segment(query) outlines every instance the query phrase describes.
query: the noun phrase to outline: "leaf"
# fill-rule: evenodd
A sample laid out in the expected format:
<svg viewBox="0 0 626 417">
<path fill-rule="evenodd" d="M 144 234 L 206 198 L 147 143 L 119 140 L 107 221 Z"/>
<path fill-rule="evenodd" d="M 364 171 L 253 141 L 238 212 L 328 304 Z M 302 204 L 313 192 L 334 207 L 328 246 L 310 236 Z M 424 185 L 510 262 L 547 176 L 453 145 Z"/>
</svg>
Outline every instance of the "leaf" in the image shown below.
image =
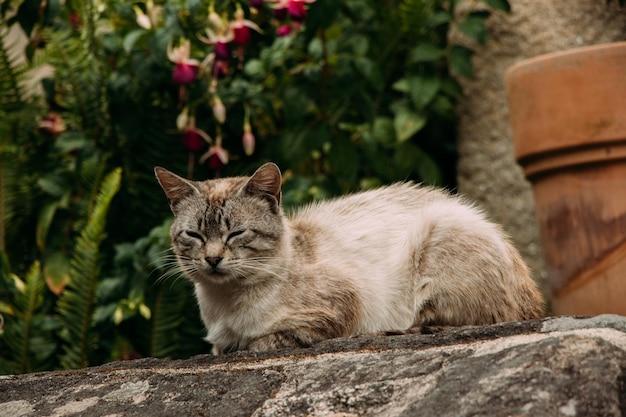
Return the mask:
<svg viewBox="0 0 626 417">
<path fill-rule="evenodd" d="M 39 215 L 36 230 L 36 240 L 37 246 L 43 253 L 45 250 L 47 237 L 49 229 L 55 214 L 58 207 L 58 202 L 54 201 L 43 206 L 39 213 Z"/>
<path fill-rule="evenodd" d="M 357 69 L 365 78 L 371 82 L 374 88 L 378 89 L 382 88 L 383 84 L 383 79 L 380 70 L 379 66 L 375 64 L 375 62 L 368 58 L 364 57 L 356 57 L 354 60 L 354 64 Z"/>
<path fill-rule="evenodd" d="M 41 189 L 52 196 L 56 197 L 60 197 L 70 190 L 70 185 L 67 179 L 63 176 L 54 172 L 42 177 L 38 180 L 38 184 Z"/>
<path fill-rule="evenodd" d="M 51 292 L 58 296 L 61 294 L 67 285 L 70 279 L 69 271 L 70 269 L 70 262 L 65 253 L 61 252 L 54 252 L 46 257 L 43 270 L 46 284 Z"/>
<path fill-rule="evenodd" d="M 409 84 L 411 97 L 413 102 L 418 108 L 422 109 L 428 105 L 432 101 L 439 91 L 440 85 L 439 79 L 435 77 L 425 77 L 417 76 L 411 78 Z"/>
<path fill-rule="evenodd" d="M 410 138 L 424 127 L 427 121 L 426 115 L 416 113 L 407 107 L 400 107 L 397 111 L 393 122 L 398 142 L 404 142 Z"/>
<path fill-rule="evenodd" d="M 66 131 L 61 134 L 55 141 L 55 148 L 64 153 L 69 153 L 83 148 L 90 145 L 90 141 L 86 137 L 83 132 Z"/>
<path fill-rule="evenodd" d="M 124 37 L 123 44 L 123 48 L 126 53 L 127 53 L 131 52 L 135 44 L 140 37 L 146 33 L 147 32 L 143 29 L 137 29 L 135 30 L 130 32 Z"/>
<path fill-rule="evenodd" d="M 435 185 L 440 184 L 442 179 L 441 173 L 439 168 L 432 158 L 420 148 L 409 142 L 405 142 L 399 146 L 394 156 L 394 164 L 396 172 L 407 173 L 415 172 L 424 183 Z"/>
<path fill-rule="evenodd" d="M 482 0 L 482 1 L 493 9 L 500 10 L 507 12 L 511 12 L 511 7 L 508 0 Z"/>
<path fill-rule="evenodd" d="M 261 60 L 257 59 L 250 59 L 245 65 L 244 70 L 245 74 L 253 78 L 260 79 L 265 75 L 265 69 Z"/>
<path fill-rule="evenodd" d="M 377 142 L 386 145 L 392 145 L 396 143 L 396 132 L 394 127 L 394 123 L 392 119 L 387 117 L 377 117 L 374 121 L 372 132 Z"/>
<path fill-rule="evenodd" d="M 431 43 L 422 42 L 410 51 L 408 57 L 410 63 L 429 62 L 435 62 L 442 58 L 446 51 L 442 49 Z"/>
<path fill-rule="evenodd" d="M 473 55 L 473 51 L 467 48 L 460 46 L 456 45 L 452 47 L 449 59 L 449 66 L 451 71 L 456 74 L 462 76 L 469 78 L 474 78 L 474 74 L 473 67 L 471 60 Z"/>
<path fill-rule="evenodd" d="M 435 28 L 443 24 L 449 23 L 453 19 L 450 13 L 443 11 L 437 11 L 428 17 L 424 25 L 430 28 Z"/>
<path fill-rule="evenodd" d="M 488 33 L 485 24 L 486 19 L 489 15 L 489 12 L 473 12 L 468 15 L 466 19 L 458 24 L 458 28 L 463 32 L 480 43 L 484 45 L 487 39 L 487 35 Z"/>
<path fill-rule="evenodd" d="M 341 181 L 352 182 L 356 179 L 357 173 L 359 167 L 358 160 L 358 154 L 354 145 L 345 134 L 343 135 L 335 135 L 331 143 L 331 148 L 329 152 L 328 159 L 332 171 Z"/>
</svg>

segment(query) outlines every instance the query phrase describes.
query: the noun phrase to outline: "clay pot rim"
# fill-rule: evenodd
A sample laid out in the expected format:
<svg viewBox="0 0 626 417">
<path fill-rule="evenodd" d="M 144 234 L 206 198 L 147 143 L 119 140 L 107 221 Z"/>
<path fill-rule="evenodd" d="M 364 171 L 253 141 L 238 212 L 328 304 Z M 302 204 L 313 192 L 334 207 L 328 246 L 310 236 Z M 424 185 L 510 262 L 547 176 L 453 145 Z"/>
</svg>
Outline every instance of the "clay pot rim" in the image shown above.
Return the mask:
<svg viewBox="0 0 626 417">
<path fill-rule="evenodd" d="M 505 83 L 516 158 L 523 167 L 528 178 L 557 169 L 591 163 L 599 163 L 626 159 L 626 41 L 585 46 L 541 55 L 516 63 L 505 71 Z"/>
<path fill-rule="evenodd" d="M 509 78 L 513 74 L 526 67 L 531 67 L 534 65 L 559 58 L 565 58 L 574 56 L 578 56 L 590 53 L 602 52 L 614 50 L 620 50 L 626 47 L 626 41 L 619 41 L 615 42 L 612 42 L 576 47 L 570 49 L 551 52 L 524 59 L 513 64 L 505 70 L 505 79 Z"/>
</svg>

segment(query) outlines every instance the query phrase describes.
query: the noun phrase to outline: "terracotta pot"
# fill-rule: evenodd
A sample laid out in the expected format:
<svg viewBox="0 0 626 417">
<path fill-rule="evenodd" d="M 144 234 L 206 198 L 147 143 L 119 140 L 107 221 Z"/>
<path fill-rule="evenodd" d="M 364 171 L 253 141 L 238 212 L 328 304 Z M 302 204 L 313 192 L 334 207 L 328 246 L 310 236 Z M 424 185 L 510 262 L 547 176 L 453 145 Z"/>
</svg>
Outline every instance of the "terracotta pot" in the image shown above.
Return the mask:
<svg viewBox="0 0 626 417">
<path fill-rule="evenodd" d="M 626 42 L 580 48 L 537 57 L 517 64 L 508 69 L 505 78 L 516 156 L 533 186 L 541 235 L 553 296 L 553 309 L 555 314 L 589 314 L 612 313 L 626 315 Z"/>
</svg>

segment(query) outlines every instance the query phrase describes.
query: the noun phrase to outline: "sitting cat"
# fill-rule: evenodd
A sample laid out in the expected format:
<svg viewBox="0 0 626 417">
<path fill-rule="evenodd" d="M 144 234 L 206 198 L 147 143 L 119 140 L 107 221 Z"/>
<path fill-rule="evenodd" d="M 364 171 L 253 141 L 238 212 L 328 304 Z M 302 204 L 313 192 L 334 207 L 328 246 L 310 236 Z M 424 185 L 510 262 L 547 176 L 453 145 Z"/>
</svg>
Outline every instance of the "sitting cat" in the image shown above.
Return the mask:
<svg viewBox="0 0 626 417">
<path fill-rule="evenodd" d="M 543 300 L 523 261 L 497 225 L 490 223 L 480 211 L 460 198 L 439 190 L 410 183 L 400 183 L 311 205 L 287 217 L 281 207 L 281 174 L 276 164 L 266 163 L 250 177 L 236 177 L 195 182 L 184 179 L 160 167 L 154 168 L 157 178 L 169 200 L 175 219 L 171 228 L 172 247 L 181 268 L 194 285 L 202 319 L 215 355 L 243 349 L 258 350 L 309 346 L 324 339 L 390 331 L 403 331 L 428 325 L 441 326 L 476 325 L 537 318 L 543 315 Z"/>
</svg>

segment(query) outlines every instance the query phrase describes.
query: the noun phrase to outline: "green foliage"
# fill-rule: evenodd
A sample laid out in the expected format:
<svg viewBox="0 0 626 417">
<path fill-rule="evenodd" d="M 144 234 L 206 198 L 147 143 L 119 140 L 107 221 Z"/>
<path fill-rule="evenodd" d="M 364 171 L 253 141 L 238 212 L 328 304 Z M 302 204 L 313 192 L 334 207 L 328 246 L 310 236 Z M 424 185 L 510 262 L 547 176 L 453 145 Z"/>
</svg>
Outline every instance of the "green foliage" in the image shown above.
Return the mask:
<svg viewBox="0 0 626 417">
<path fill-rule="evenodd" d="M 0 347 L 10 354 L 3 356 L 0 362 L 0 371 L 14 373 L 30 372 L 45 369 L 50 365 L 50 359 L 56 348 L 53 338 L 52 330 L 56 328 L 56 323 L 52 318 L 44 314 L 44 299 L 45 283 L 42 276 L 39 262 L 35 262 L 28 271 L 24 280 L 12 274 L 6 277 L 12 285 L 13 299 L 12 306 L 0 301 L 0 314 L 6 317 Z"/>
<path fill-rule="evenodd" d="M 92 332 L 93 324 L 92 318 L 96 302 L 96 286 L 100 275 L 101 263 L 99 258 L 100 254 L 100 245 L 105 237 L 105 227 L 106 217 L 111 201 L 119 189 L 121 180 L 121 170 L 117 169 L 109 174 L 103 181 L 96 199 L 93 210 L 88 217 L 86 226 L 77 239 L 75 251 L 70 263 L 69 284 L 63 292 L 57 304 L 59 320 L 63 327 L 60 335 L 64 342 L 64 354 L 61 358 L 61 365 L 65 368 L 77 368 L 89 365 L 89 357 L 94 344 L 96 335 Z"/>
<path fill-rule="evenodd" d="M 181 358 L 207 350 L 191 285 L 178 271 L 169 250 L 169 208 L 152 172 L 156 164 L 196 179 L 249 173 L 268 159 L 279 163 L 284 173 L 284 201 L 287 208 L 309 201 L 405 179 L 455 187 L 455 103 L 463 92 L 455 77 L 473 77 L 471 45 L 485 43 L 489 35 L 484 22 L 496 11 L 510 11 L 508 0 L 347 0 L 310 2 L 302 15 L 278 19 L 268 1 L 255 14 L 246 2 L 227 0 L 94 1 L 22 0 L 0 4 L 0 324 L 0 373 L 58 368 L 70 368 L 141 356 Z M 219 53 L 215 40 L 230 34 L 220 26 L 243 21 L 263 32 L 250 31 L 250 41 L 237 46 L 231 38 L 228 53 Z M 450 43 L 447 34 L 454 27 L 470 40 L 460 45 Z M 188 56 L 181 57 L 186 39 L 189 43 Z"/>
</svg>

